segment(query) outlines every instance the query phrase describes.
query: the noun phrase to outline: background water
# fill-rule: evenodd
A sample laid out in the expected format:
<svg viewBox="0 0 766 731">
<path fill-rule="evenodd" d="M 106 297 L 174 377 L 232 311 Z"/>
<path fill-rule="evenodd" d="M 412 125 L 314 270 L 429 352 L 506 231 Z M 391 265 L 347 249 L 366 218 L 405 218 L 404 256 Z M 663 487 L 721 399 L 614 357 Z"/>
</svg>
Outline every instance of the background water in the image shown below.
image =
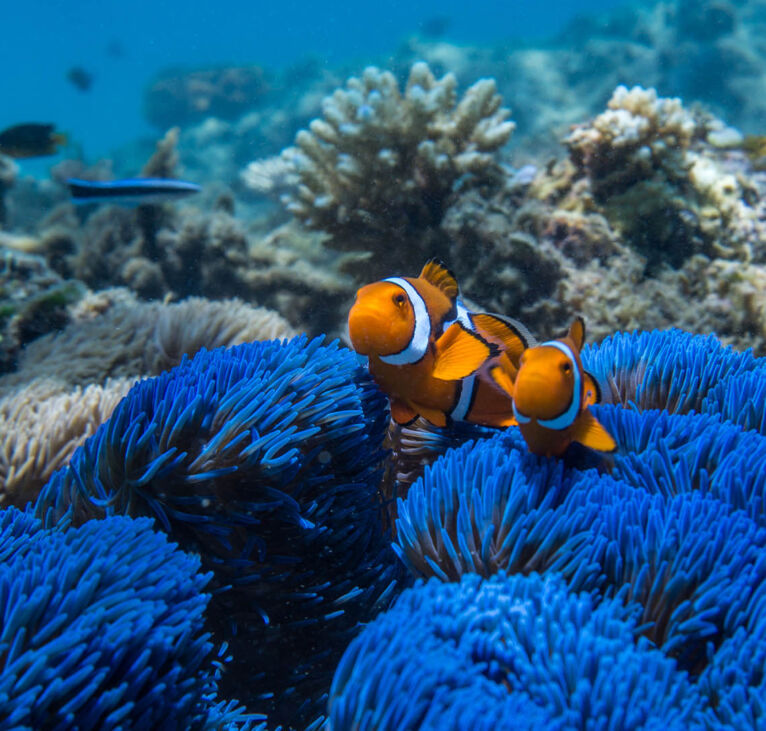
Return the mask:
<svg viewBox="0 0 766 731">
<path fill-rule="evenodd" d="M 193 67 L 214 64 L 259 64 L 272 69 L 284 68 L 313 54 L 332 64 L 358 61 L 359 67 L 384 59 L 408 36 L 422 32 L 424 21 L 438 16 L 450 19 L 445 37 L 456 42 L 486 43 L 544 37 L 556 32 L 575 14 L 597 12 L 625 4 L 617 0 L 484 1 L 467 3 L 460 0 L 417 2 L 398 0 L 380 5 L 371 3 L 253 2 L 246 0 L 186 0 L 134 0 L 127 2 L 92 0 L 37 0 L 15 3 L 5 0 L 3 44 L 0 50 L 3 72 L 0 76 L 0 129 L 22 121 L 50 121 L 66 132 L 89 159 L 105 155 L 139 135 L 157 135 L 142 118 L 142 91 L 158 72 L 169 67 Z M 82 66 L 96 77 L 91 92 L 81 93 L 65 77 L 71 66 Z M 24 163 L 27 172 L 50 165 L 51 159 Z"/>
</svg>

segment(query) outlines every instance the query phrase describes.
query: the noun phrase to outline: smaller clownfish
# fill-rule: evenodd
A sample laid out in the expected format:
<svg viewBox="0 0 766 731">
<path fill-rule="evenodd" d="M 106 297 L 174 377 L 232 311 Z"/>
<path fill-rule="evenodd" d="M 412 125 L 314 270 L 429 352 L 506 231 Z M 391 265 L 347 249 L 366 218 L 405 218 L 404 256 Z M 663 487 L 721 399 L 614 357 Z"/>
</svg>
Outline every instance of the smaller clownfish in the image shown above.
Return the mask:
<svg viewBox="0 0 766 731">
<path fill-rule="evenodd" d="M 560 339 L 548 341 L 523 351 L 515 377 L 499 365 L 493 366 L 491 374 L 497 385 L 513 399 L 513 413 L 531 453 L 543 456 L 561 456 L 573 441 L 598 451 L 610 452 L 617 448 L 614 440 L 587 408 L 600 400 L 600 392 L 596 380 L 584 370 L 579 354 L 585 340 L 585 323 L 579 316 L 572 324 L 566 336 Z"/>
<path fill-rule="evenodd" d="M 389 398 L 392 418 L 399 424 L 408 424 L 420 415 L 438 427 L 445 427 L 449 419 L 499 427 L 514 423 L 511 398 L 499 392 L 488 372 L 491 364 L 502 364 L 505 371 L 515 373 L 514 364 L 531 339 L 525 328 L 515 321 L 484 313 L 471 313 L 460 301 L 458 284 L 452 272 L 435 258 L 427 262 L 418 277 L 393 277 L 367 285 L 359 290 L 349 315 L 349 335 L 354 351 L 368 358 L 369 373 Z"/>
</svg>

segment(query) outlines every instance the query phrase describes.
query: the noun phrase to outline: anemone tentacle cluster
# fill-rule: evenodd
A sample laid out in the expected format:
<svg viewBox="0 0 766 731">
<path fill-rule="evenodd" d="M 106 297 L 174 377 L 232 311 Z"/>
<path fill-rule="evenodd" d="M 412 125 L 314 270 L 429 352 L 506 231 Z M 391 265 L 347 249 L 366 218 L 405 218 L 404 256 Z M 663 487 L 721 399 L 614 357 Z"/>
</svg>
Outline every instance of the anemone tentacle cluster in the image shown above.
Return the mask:
<svg viewBox="0 0 766 731">
<path fill-rule="evenodd" d="M 528 455 L 514 428 L 446 450 L 397 501 L 395 550 L 419 581 L 352 642 L 336 672 L 329 709 L 334 728 L 459 728 L 475 709 L 478 727 L 514 724 L 586 727 L 575 711 L 584 702 L 589 725 L 602 713 L 613 721 L 631 708 L 630 728 L 712 728 L 762 725 L 766 653 L 759 649 L 766 620 L 766 445 L 761 395 L 766 377 L 766 360 L 725 348 L 714 338 L 671 331 L 619 334 L 583 351 L 583 364 L 601 381 L 607 402 L 592 409 L 619 445 L 615 455 L 599 456 L 572 449 L 561 462 Z M 633 670 L 640 667 L 645 685 L 639 696 L 634 680 L 619 681 L 620 690 L 608 698 L 595 673 L 601 665 L 582 659 L 588 613 L 577 630 L 558 627 L 567 650 L 556 650 L 533 620 L 547 610 L 519 610 L 519 595 L 542 591 L 541 584 L 555 586 L 563 601 L 588 601 L 601 612 L 620 608 L 631 628 L 625 649 L 635 655 L 625 661 Z M 550 684 L 552 678 L 568 677 L 567 686 L 535 696 L 536 683 Z M 405 701 L 390 690 L 405 672 L 412 692 Z M 416 643 L 424 654 L 411 664 L 404 648 Z M 618 662 L 605 643 L 599 662 Z M 516 611 L 533 618 L 528 624 L 516 625 Z M 540 645 L 548 649 L 547 658 L 533 662 Z M 636 702 L 656 692 L 656 699 L 649 706 Z M 522 632 L 506 637 L 509 626 L 523 626 Z"/>
<path fill-rule="evenodd" d="M 0 595 L 4 609 L 0 621 L 0 717 L 3 728 L 71 728 L 88 729 L 151 728 L 184 729 L 247 729 L 258 719 L 245 715 L 235 705 L 217 700 L 217 681 L 220 673 L 210 637 L 204 629 L 204 612 L 210 597 L 205 591 L 211 575 L 199 573 L 199 559 L 182 552 L 153 529 L 149 520 L 112 517 L 66 530 L 47 530 L 31 515 L 12 508 L 0 511 Z"/>
<path fill-rule="evenodd" d="M 334 664 L 361 621 L 367 621 L 390 602 L 404 576 L 384 536 L 378 494 L 383 439 L 386 421 L 385 401 L 350 352 L 334 344 L 302 337 L 287 341 L 259 342 L 199 353 L 165 374 L 137 383 L 109 418 L 42 490 L 35 511 L 50 525 L 66 522 L 78 525 L 109 514 L 149 515 L 184 549 L 200 555 L 203 567 L 213 573 L 208 623 L 218 639 L 229 642 L 232 659 L 221 682 L 222 690 L 258 710 L 267 710 L 272 722 L 307 726 L 321 716 Z"/>
</svg>

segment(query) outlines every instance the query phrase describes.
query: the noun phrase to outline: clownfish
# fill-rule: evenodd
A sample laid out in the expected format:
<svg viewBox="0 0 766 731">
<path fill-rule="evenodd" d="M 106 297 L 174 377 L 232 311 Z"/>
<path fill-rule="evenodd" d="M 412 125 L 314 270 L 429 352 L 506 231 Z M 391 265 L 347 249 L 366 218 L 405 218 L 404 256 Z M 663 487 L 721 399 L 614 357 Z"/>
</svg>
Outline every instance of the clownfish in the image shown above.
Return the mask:
<svg viewBox="0 0 766 731">
<path fill-rule="evenodd" d="M 399 424 L 408 424 L 420 415 L 438 427 L 446 426 L 448 420 L 459 420 L 490 426 L 506 426 L 514 423 L 511 397 L 497 389 L 489 373 L 492 363 L 512 373 L 520 355 L 533 340 L 521 323 L 495 315 L 470 312 L 460 300 L 458 283 L 453 273 L 440 261 L 432 259 L 426 263 L 418 277 L 393 277 L 367 285 L 358 291 L 348 319 L 349 335 L 354 351 L 366 357 L 372 377 L 389 398 L 392 418 Z"/>
<path fill-rule="evenodd" d="M 579 353 L 585 341 L 585 322 L 579 316 L 571 325 L 566 336 L 560 339 L 548 341 L 523 351 L 516 374 L 504 370 L 501 363 L 491 368 L 491 376 L 502 390 L 513 399 L 513 414 L 530 451 L 541 456 L 561 456 L 573 441 L 598 451 L 610 452 L 617 448 L 614 439 L 589 411 L 588 407 L 600 400 L 600 391 L 596 380 L 584 370 Z"/>
</svg>

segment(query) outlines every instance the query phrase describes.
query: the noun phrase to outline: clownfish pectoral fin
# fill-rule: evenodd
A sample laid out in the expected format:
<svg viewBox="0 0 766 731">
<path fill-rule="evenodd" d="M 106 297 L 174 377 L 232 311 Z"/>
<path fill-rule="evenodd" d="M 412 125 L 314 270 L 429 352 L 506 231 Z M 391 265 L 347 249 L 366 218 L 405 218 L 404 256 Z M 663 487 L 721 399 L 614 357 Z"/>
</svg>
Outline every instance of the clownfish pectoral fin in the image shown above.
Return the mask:
<svg viewBox="0 0 766 731">
<path fill-rule="evenodd" d="M 514 389 L 514 385 L 508 373 L 504 369 L 499 366 L 493 366 L 490 370 L 490 376 L 498 387 L 509 396 L 513 399 Z"/>
<path fill-rule="evenodd" d="M 494 354 L 494 349 L 482 338 L 478 335 L 465 329 L 461 323 L 456 322 L 451 325 L 435 343 L 436 352 L 432 376 L 437 379 L 450 381 L 463 379 L 476 371 Z"/>
<path fill-rule="evenodd" d="M 437 427 L 445 427 L 447 423 L 446 414 L 439 410 L 421 406 L 420 404 L 412 404 L 417 410 L 420 416 L 421 416 Z"/>
<path fill-rule="evenodd" d="M 456 299 L 459 293 L 459 289 L 456 277 L 450 269 L 442 262 L 436 258 L 431 258 L 426 263 L 420 273 L 419 277 L 425 280 L 442 291 L 448 297 L 452 300 Z"/>
<path fill-rule="evenodd" d="M 489 313 L 479 313 L 471 315 L 474 325 L 489 336 L 496 338 L 502 342 L 503 351 L 507 353 L 514 365 L 518 366 L 519 360 L 524 350 L 535 345 L 536 341 L 524 325 L 516 320 Z"/>
<path fill-rule="evenodd" d="M 581 316 L 577 316 L 569 327 L 568 335 L 574 343 L 579 351 L 583 348 L 585 341 L 586 333 L 584 320 Z"/>
<path fill-rule="evenodd" d="M 584 391 L 583 408 L 595 404 L 600 403 L 602 399 L 602 394 L 600 386 L 594 376 L 586 371 L 583 371 L 583 383 Z"/>
<path fill-rule="evenodd" d="M 402 401 L 397 399 L 390 399 L 390 409 L 391 417 L 397 424 L 406 425 L 412 422 L 418 417 L 418 413 L 412 409 L 409 405 Z"/>
<path fill-rule="evenodd" d="M 613 438 L 594 416 L 585 408 L 579 415 L 572 433 L 572 440 L 597 451 L 608 452 L 614 451 L 617 445 Z"/>
</svg>

